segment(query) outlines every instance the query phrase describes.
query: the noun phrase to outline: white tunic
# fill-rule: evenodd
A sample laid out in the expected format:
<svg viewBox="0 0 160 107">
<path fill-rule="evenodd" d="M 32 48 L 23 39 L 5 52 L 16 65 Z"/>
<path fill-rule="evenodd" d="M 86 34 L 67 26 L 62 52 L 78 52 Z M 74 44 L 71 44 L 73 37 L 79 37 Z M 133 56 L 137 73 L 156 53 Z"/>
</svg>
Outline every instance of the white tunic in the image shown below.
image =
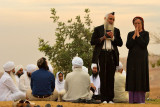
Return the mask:
<svg viewBox="0 0 160 107">
<path fill-rule="evenodd" d="M 68 74 L 67 74 L 65 82 L 65 87 L 64 85 L 66 92 L 64 96 L 63 95 L 63 100 L 69 101 L 74 100 L 76 100 L 80 98 L 83 99 L 91 99 L 93 94 L 90 90 L 90 79 L 89 74 L 88 74 L 81 69 L 83 68 L 74 68 L 73 72 L 72 72 Z"/>
<path fill-rule="evenodd" d="M 28 77 L 27 72 L 26 72 L 20 77 L 19 84 L 19 88 L 22 92 L 26 93 L 26 91 L 30 89 L 31 90 L 30 84 L 31 80 L 32 79 Z"/>
<path fill-rule="evenodd" d="M 127 91 L 125 91 L 126 76 L 122 74 L 119 72 L 115 72 L 115 76 L 114 91 L 115 95 L 114 98 L 114 102 L 128 102 L 129 100 L 129 96 Z"/>
<path fill-rule="evenodd" d="M 98 74 L 96 78 L 93 78 L 93 75 L 90 76 L 91 83 L 93 83 L 96 88 L 95 93 L 94 91 L 94 95 L 99 95 L 100 93 L 100 79 Z"/>
<path fill-rule="evenodd" d="M 4 72 L 4 73 L 0 80 L 0 101 L 12 101 L 16 100 L 23 99 L 25 98 L 25 94 L 22 93 L 15 85 L 12 79 L 8 73 Z"/>
</svg>

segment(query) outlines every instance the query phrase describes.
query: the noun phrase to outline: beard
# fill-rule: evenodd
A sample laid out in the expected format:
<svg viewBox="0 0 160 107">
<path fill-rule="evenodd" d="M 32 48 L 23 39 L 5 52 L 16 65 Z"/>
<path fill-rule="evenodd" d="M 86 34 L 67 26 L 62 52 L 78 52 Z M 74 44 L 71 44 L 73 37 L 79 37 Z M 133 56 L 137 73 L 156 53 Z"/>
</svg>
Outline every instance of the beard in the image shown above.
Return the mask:
<svg viewBox="0 0 160 107">
<path fill-rule="evenodd" d="M 105 19 L 104 22 L 104 30 L 106 31 L 107 30 L 111 30 L 114 34 L 114 24 L 109 24 Z"/>
<path fill-rule="evenodd" d="M 17 85 L 16 78 L 15 79 L 15 75 L 11 70 L 10 74 L 11 78 L 12 78 L 14 83 L 16 84 L 14 85 Z"/>
<path fill-rule="evenodd" d="M 99 73 L 98 72 L 94 73 L 92 72 L 93 77 L 96 78 L 97 77 Z"/>
<path fill-rule="evenodd" d="M 23 76 L 23 73 L 19 73 L 18 75 L 19 79 L 22 74 Z"/>
</svg>

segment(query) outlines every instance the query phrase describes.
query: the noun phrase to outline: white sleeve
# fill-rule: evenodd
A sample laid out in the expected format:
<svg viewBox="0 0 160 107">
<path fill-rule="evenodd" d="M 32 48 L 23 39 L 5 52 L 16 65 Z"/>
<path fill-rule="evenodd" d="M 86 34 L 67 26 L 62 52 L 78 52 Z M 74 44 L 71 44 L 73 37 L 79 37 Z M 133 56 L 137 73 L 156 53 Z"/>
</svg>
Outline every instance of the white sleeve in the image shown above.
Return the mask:
<svg viewBox="0 0 160 107">
<path fill-rule="evenodd" d="M 91 75 L 90 78 L 90 82 L 93 83 L 93 80 Z"/>
<path fill-rule="evenodd" d="M 27 88 L 25 85 L 25 78 L 24 77 L 20 77 L 19 84 L 19 89 L 22 91 L 28 91 L 26 90 Z"/>
<path fill-rule="evenodd" d="M 6 80 L 5 79 L 4 84 L 12 91 L 10 92 L 15 93 L 19 91 L 18 89 L 11 78 L 10 78 Z"/>
</svg>

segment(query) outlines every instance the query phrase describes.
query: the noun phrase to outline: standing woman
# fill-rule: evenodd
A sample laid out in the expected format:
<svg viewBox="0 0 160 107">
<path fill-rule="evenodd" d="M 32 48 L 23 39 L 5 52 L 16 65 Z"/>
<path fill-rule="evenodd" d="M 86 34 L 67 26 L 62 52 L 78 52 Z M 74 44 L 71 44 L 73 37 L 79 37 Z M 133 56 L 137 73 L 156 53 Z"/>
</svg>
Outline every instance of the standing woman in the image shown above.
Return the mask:
<svg viewBox="0 0 160 107">
<path fill-rule="evenodd" d="M 129 103 L 145 103 L 145 93 L 149 91 L 149 74 L 148 57 L 148 52 L 147 48 L 149 41 L 149 32 L 145 31 L 144 28 L 144 21 L 142 17 L 135 17 L 133 20 L 133 25 L 135 26 L 135 30 L 131 32 L 128 33 L 127 42 L 126 41 L 126 46 L 129 50 L 127 61 L 127 69 L 126 86 L 126 91 L 129 91 Z"/>
</svg>

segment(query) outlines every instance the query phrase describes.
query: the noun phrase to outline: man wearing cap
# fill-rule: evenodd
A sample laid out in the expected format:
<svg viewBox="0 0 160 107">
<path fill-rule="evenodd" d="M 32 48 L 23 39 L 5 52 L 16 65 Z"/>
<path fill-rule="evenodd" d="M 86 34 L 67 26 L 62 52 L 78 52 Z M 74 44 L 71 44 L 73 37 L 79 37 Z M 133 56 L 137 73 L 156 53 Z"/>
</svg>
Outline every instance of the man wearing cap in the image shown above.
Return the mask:
<svg viewBox="0 0 160 107">
<path fill-rule="evenodd" d="M 115 12 L 107 14 L 104 18 L 104 24 L 95 28 L 91 39 L 91 45 L 95 45 L 93 53 L 92 62 L 93 64 L 97 64 L 99 65 L 98 67 L 100 71 L 100 73 L 99 73 L 101 85 L 100 84 L 101 101 L 104 103 L 113 103 L 114 93 L 114 77 L 116 66 L 120 65 L 119 64 L 119 52 L 117 46 L 122 46 L 123 43 L 120 35 L 120 31 L 119 29 L 114 27 L 114 23 L 115 19 L 114 13 Z"/>
<path fill-rule="evenodd" d="M 91 99 L 93 94 L 90 90 L 90 79 L 89 74 L 83 71 L 82 68 L 83 64 L 83 60 L 79 57 L 74 57 L 72 61 L 73 68 L 73 72 L 67 74 L 64 87 L 66 92 L 63 97 L 63 100 L 68 101 L 74 101 L 78 99 L 84 99 L 89 100 Z"/>
<path fill-rule="evenodd" d="M 12 101 L 16 100 L 23 99 L 25 98 L 25 94 L 24 94 L 20 91 L 19 90 L 14 83 L 12 77 L 11 79 L 10 73 L 13 72 L 14 68 L 15 70 L 14 62 L 10 61 L 5 64 L 3 66 L 5 72 L 3 74 L 0 79 L 0 101 Z"/>
<path fill-rule="evenodd" d="M 100 100 L 100 81 L 99 74 L 97 68 L 97 64 L 92 64 L 91 67 L 92 71 L 92 75 L 90 76 L 91 84 L 91 91 L 92 89 L 94 93 L 92 98 L 98 100 Z"/>
<path fill-rule="evenodd" d="M 126 73 L 124 69 L 123 71 L 123 66 L 121 62 L 119 62 L 119 66 L 116 67 L 115 77 L 114 90 L 115 95 L 114 98 L 114 102 L 119 103 L 127 103 L 129 100 L 129 96 L 127 91 L 125 91 L 126 77 Z"/>
<path fill-rule="evenodd" d="M 33 64 L 29 64 L 28 66 L 27 64 L 26 71 L 20 78 L 19 83 L 19 88 L 22 92 L 26 93 L 27 90 L 31 90 L 30 84 L 31 80 L 31 74 L 35 71 L 37 70 L 37 66 Z"/>
<path fill-rule="evenodd" d="M 18 65 L 15 69 L 15 77 L 17 85 L 19 85 L 19 81 L 20 77 L 23 73 L 23 66 L 22 65 Z"/>
</svg>

